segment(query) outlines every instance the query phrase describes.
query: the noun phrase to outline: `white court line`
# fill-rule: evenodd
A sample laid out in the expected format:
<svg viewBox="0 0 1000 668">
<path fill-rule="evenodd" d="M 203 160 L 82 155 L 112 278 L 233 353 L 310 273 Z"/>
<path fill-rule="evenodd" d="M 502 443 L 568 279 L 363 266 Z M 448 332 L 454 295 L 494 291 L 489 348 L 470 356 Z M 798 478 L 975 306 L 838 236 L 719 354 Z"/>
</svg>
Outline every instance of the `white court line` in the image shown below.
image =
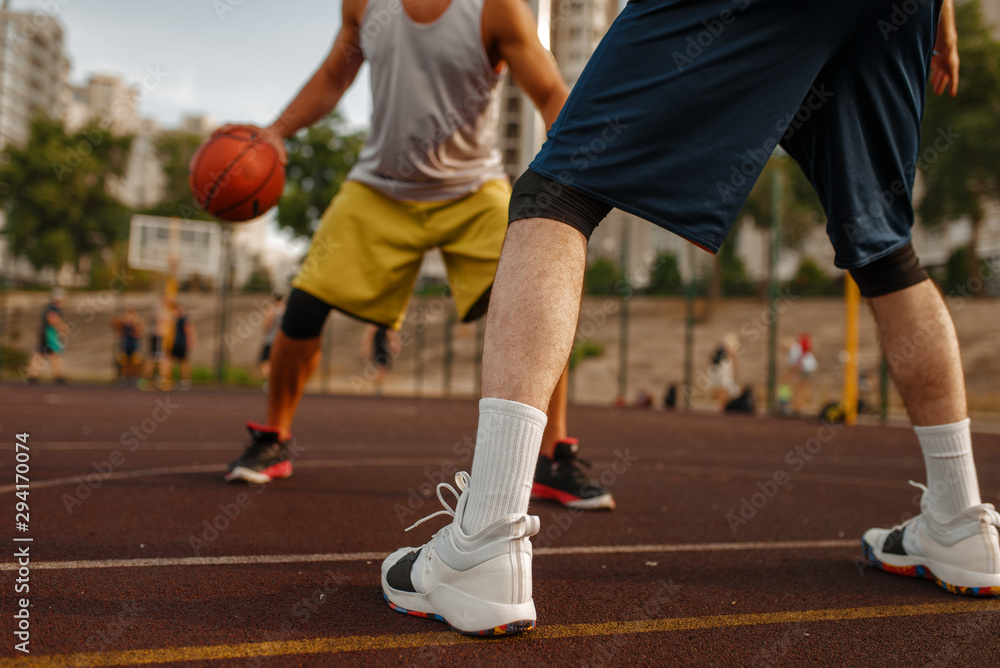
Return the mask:
<svg viewBox="0 0 1000 668">
<path fill-rule="evenodd" d="M 266 564 L 348 562 L 359 561 L 379 561 L 388 556 L 389 552 L 357 552 L 351 553 L 307 554 L 299 555 L 263 555 L 106 560 L 33 562 L 30 567 L 34 570 L 63 570 L 195 566 L 261 565 Z M 754 551 L 792 549 L 829 549 L 858 548 L 859 540 L 841 540 L 679 544 L 651 545 L 625 545 L 536 548 L 533 553 L 538 556 L 593 555 L 674 553 L 687 552 Z M 0 571 L 18 570 L 19 566 L 15 563 L 0 564 Z"/>
<path fill-rule="evenodd" d="M 442 463 L 436 459 L 401 459 L 380 458 L 378 459 L 347 459 L 304 461 L 297 461 L 294 466 L 304 468 L 347 467 L 355 466 L 374 467 L 409 466 L 430 465 L 438 466 Z M 176 474 L 182 473 L 221 472 L 226 470 L 226 464 L 213 464 L 211 465 L 194 465 L 116 472 L 108 474 L 103 480 L 107 481 Z M 69 485 L 78 485 L 90 475 L 94 475 L 97 471 L 90 469 L 71 477 L 31 481 L 31 490 Z M 0 494 L 15 491 L 17 484 L 0 485 Z"/>
<path fill-rule="evenodd" d="M 367 458 L 363 459 L 341 459 L 296 461 L 295 466 L 302 468 L 398 467 L 441 466 L 442 460 L 434 458 Z M 910 486 L 902 481 L 854 476 L 796 473 L 793 478 L 794 483 L 810 482 L 896 489 L 905 489 Z M 738 478 L 769 479 L 775 474 L 771 471 L 677 465 L 664 468 L 662 472 L 667 474 L 686 475 L 728 476 Z M 116 472 L 110 474 L 102 480 L 117 480 L 186 473 L 221 472 L 227 468 L 224 464 L 195 465 Z M 95 474 L 95 470 L 88 470 L 71 477 L 31 481 L 32 490 L 62 486 L 79 485 L 89 475 Z M 0 494 L 12 492 L 16 490 L 16 484 L 0 485 Z"/>
</svg>

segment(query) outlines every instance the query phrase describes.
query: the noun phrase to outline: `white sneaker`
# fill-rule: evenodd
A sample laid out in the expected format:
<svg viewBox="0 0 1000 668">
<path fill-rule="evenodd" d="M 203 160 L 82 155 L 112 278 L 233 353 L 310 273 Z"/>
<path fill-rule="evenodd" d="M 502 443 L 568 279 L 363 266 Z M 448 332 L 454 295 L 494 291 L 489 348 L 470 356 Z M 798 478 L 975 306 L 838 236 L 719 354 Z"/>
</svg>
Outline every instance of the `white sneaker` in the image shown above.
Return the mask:
<svg viewBox="0 0 1000 668">
<path fill-rule="evenodd" d="M 468 500 L 469 474 L 460 471 L 455 478 L 460 492 L 446 482 L 437 485 L 437 496 L 446 509 L 432 514 L 414 524 L 407 531 L 435 516 L 446 514 L 454 517 L 453 522 L 437 532 L 427 544 L 418 548 L 402 548 L 389 555 L 382 564 L 382 586 L 386 600 L 393 609 L 407 614 L 444 621 L 459 633 L 484 636 L 507 635 L 529 631 L 535 627 L 536 613 L 531 590 L 531 571 L 532 549 L 529 538 L 538 532 L 540 525 L 539 517 L 526 515 L 508 515 L 475 535 L 469 536 L 462 531 L 461 524 Z M 450 490 L 458 500 L 453 510 L 442 497 L 442 487 Z"/>
<path fill-rule="evenodd" d="M 952 593 L 977 596 L 1000 596 L 1000 515 L 991 504 L 980 504 L 972 507 L 944 524 L 929 511 L 926 486 L 910 482 L 925 491 L 921 503 L 921 514 L 891 529 L 869 529 L 863 536 L 862 542 L 865 555 L 876 567 L 888 572 L 906 576 L 930 579 Z"/>
</svg>

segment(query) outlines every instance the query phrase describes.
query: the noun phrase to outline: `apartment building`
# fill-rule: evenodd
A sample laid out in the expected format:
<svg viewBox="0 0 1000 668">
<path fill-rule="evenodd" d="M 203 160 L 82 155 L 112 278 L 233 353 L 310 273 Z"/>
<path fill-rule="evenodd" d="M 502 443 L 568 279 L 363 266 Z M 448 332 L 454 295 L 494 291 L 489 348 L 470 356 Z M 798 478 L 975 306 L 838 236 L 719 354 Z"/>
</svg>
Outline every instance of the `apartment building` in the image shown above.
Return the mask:
<svg viewBox="0 0 1000 668">
<path fill-rule="evenodd" d="M 49 15 L 0 10 L 0 148 L 8 144 L 22 145 L 27 142 L 32 117 L 41 111 L 55 118 L 61 117 L 65 107 L 69 60 L 65 54 L 64 31 L 58 20 Z"/>
</svg>

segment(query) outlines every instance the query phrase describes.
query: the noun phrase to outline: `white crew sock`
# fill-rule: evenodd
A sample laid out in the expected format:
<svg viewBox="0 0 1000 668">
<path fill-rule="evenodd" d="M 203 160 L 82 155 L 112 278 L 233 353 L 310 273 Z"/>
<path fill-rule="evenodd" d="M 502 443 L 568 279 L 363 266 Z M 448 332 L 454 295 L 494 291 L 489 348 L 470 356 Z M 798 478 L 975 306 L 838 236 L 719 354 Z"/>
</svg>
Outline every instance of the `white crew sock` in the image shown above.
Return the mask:
<svg viewBox="0 0 1000 668">
<path fill-rule="evenodd" d="M 972 451 L 970 425 L 970 419 L 966 419 L 956 423 L 933 426 L 914 427 L 923 452 L 927 474 L 928 499 L 931 511 L 946 521 L 952 519 L 972 506 L 982 503 Z"/>
<path fill-rule="evenodd" d="M 468 535 L 474 535 L 508 514 L 523 514 L 527 512 L 535 469 L 543 432 L 547 421 L 545 413 L 525 404 L 501 399 L 485 398 L 480 400 L 480 416 L 467 505 L 461 529 Z"/>
</svg>

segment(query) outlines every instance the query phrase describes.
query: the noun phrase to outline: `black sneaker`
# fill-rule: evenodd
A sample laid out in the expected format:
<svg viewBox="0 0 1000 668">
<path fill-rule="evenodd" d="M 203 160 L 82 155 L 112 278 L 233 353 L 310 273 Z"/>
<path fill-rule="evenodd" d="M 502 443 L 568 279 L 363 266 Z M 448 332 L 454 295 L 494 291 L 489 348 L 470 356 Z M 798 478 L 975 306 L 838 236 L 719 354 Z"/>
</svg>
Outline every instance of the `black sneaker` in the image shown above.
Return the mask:
<svg viewBox="0 0 1000 668">
<path fill-rule="evenodd" d="M 241 457 L 230 464 L 224 479 L 228 482 L 241 481 L 260 484 L 265 484 L 276 478 L 289 478 L 292 473 L 292 464 L 289 450 L 294 443 L 291 439 L 283 442 L 279 440 L 279 431 L 273 427 L 247 422 L 247 428 L 251 437 L 251 442 Z"/>
<path fill-rule="evenodd" d="M 615 500 L 609 492 L 586 474 L 582 469 L 592 466 L 589 461 L 577 457 L 579 446 L 577 439 L 568 438 L 556 443 L 553 459 L 540 455 L 538 459 L 532 489 L 532 498 L 554 500 L 566 507 L 591 510 L 602 509 L 613 510 L 616 506 Z"/>
</svg>

